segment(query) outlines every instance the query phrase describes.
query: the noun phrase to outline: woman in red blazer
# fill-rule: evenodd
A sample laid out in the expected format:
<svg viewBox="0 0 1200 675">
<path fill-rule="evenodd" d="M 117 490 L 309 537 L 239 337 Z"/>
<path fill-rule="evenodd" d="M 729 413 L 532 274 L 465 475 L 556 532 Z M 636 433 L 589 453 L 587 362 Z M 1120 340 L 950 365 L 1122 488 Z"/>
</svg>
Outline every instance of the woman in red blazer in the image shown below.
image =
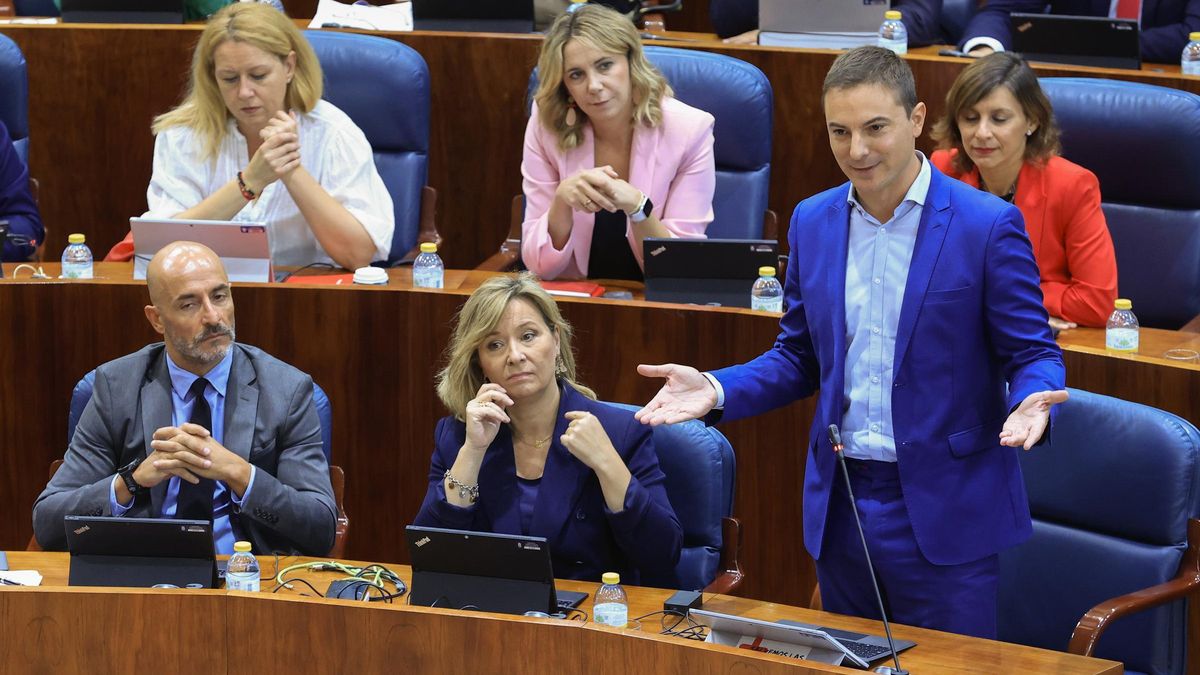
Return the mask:
<svg viewBox="0 0 1200 675">
<path fill-rule="evenodd" d="M 942 172 L 1014 203 L 1022 213 L 1040 271 L 1043 300 L 1054 328 L 1070 328 L 1076 325 L 1104 327 L 1117 294 L 1117 272 L 1114 249 L 1103 212 L 1098 181 L 1094 173 L 1059 156 L 1059 130 L 1054 122 L 1052 109 L 1033 72 L 1021 58 L 1005 51 L 980 59 L 964 69 L 947 94 L 945 116 L 935 124 L 932 134 L 942 147 L 930 159 Z"/>
</svg>

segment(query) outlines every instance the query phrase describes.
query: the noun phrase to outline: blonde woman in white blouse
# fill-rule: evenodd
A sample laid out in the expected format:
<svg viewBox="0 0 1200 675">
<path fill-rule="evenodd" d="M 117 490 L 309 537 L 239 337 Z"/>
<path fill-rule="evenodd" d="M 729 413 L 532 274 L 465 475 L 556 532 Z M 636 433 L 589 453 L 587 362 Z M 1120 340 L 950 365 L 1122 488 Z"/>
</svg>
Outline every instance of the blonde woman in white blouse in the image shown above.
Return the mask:
<svg viewBox="0 0 1200 675">
<path fill-rule="evenodd" d="M 179 106 L 154 120 L 156 139 L 152 179 L 147 193 L 149 217 L 265 222 L 270 227 L 274 264 L 300 266 L 323 261 L 351 270 L 388 257 L 394 228 L 393 202 L 375 167 L 371 149 L 361 130 L 340 110 L 322 99 L 322 69 L 311 47 L 287 16 L 262 3 L 233 3 L 212 16 L 196 46 L 187 96 Z M 108 259 L 126 258 L 133 253 L 129 236 L 109 253 Z"/>
</svg>

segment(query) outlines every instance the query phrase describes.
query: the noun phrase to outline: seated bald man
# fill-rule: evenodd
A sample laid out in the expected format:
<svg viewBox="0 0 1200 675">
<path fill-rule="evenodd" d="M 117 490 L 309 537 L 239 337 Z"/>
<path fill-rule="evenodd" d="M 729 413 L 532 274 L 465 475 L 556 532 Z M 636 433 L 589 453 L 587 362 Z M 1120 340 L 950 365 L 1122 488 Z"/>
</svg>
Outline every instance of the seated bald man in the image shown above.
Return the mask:
<svg viewBox="0 0 1200 675">
<path fill-rule="evenodd" d="M 217 255 L 199 243 L 177 242 L 159 251 L 148 265 L 147 282 L 151 304 L 144 308 L 145 317 L 165 339 L 96 369 L 94 391 L 69 444 L 64 463 L 34 504 L 33 521 L 36 539 L 45 550 L 65 549 L 65 515 L 160 517 L 212 520 L 216 552 L 232 554 L 234 541 L 249 540 L 255 553 L 326 554 L 334 543 L 336 513 L 310 377 L 254 347 L 235 342 L 234 304 L 227 275 Z"/>
</svg>

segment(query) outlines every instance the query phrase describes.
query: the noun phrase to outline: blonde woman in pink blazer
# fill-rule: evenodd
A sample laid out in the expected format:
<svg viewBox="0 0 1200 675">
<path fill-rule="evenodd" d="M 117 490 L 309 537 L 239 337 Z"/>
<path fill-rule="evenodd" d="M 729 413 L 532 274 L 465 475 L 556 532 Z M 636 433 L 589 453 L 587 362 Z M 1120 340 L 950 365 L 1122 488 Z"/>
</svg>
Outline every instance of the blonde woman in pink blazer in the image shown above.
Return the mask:
<svg viewBox="0 0 1200 675">
<path fill-rule="evenodd" d="M 648 237 L 702 237 L 711 219 L 715 176 L 713 148 L 713 116 L 672 98 L 670 86 L 644 56 L 638 34 L 629 19 L 600 5 L 585 5 L 558 18 L 548 32 L 538 62 L 540 80 L 526 132 L 522 168 L 526 219 L 523 224 L 522 257 L 527 268 L 545 279 L 566 278 L 642 279 L 642 240 Z"/>
</svg>

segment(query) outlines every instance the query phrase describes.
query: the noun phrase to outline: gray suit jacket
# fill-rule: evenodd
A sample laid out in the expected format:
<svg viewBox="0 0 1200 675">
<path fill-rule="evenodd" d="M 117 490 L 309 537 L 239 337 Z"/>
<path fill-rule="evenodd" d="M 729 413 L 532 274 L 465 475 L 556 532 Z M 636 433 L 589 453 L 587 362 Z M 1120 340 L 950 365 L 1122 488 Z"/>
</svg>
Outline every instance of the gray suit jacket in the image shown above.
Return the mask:
<svg viewBox="0 0 1200 675">
<path fill-rule="evenodd" d="M 242 532 L 257 553 L 282 552 L 317 556 L 326 554 L 333 545 L 336 523 L 336 508 L 321 442 L 321 430 L 313 399 L 313 385 L 310 376 L 254 347 L 235 343 L 225 404 L 224 445 L 257 467 L 252 490 L 234 512 Z M 109 496 L 113 478 L 121 467 L 148 456 L 154 430 L 172 424 L 171 383 L 162 342 L 98 367 L 93 395 L 81 416 L 62 465 L 34 504 L 33 521 L 36 539 L 45 550 L 65 550 L 64 515 L 111 515 Z M 126 516 L 159 517 L 169 481 L 163 481 L 152 489 L 149 500 L 138 500 Z"/>
</svg>

